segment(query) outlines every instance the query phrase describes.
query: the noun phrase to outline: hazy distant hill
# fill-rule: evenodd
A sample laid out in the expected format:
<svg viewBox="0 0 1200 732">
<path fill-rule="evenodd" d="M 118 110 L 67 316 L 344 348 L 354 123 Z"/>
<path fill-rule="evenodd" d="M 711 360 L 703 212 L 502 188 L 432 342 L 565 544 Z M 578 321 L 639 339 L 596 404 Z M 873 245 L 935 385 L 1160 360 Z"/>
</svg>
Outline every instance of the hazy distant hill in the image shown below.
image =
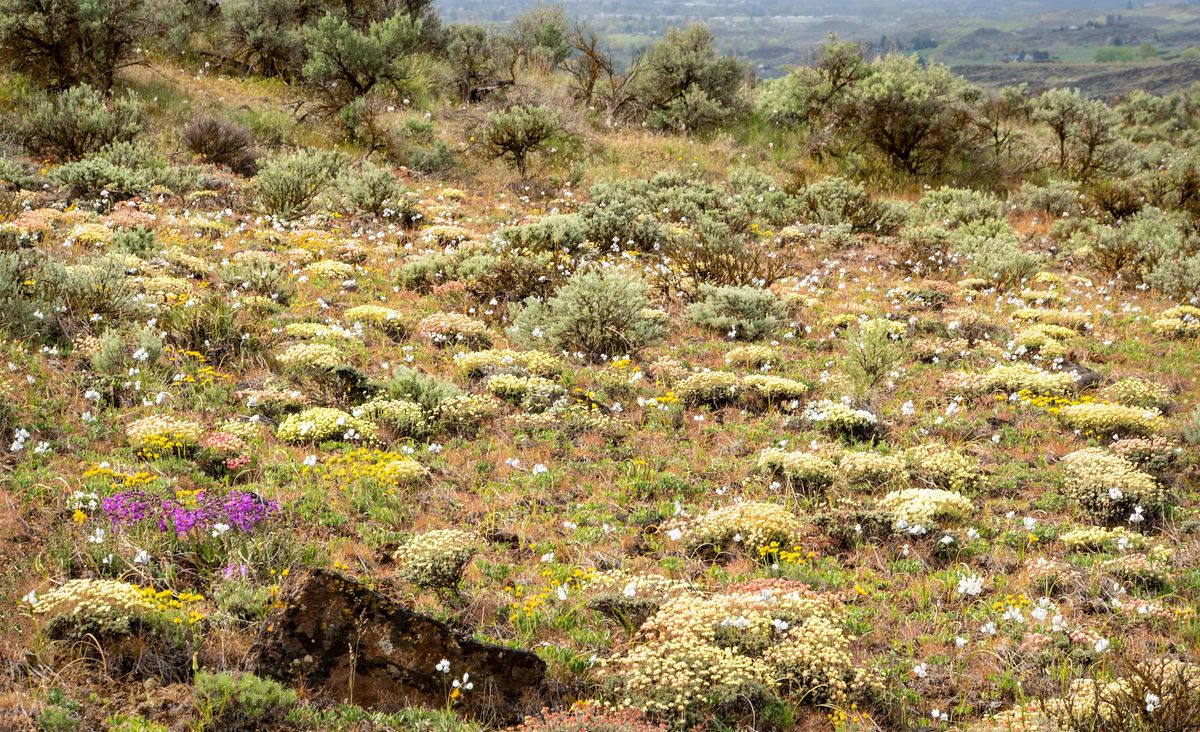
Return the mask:
<svg viewBox="0 0 1200 732">
<path fill-rule="evenodd" d="M 1180 63 L 1200 53 L 1200 5 L 1193 3 L 1134 4 L 1125 0 L 1030 0 L 1021 2 L 914 0 L 560 0 L 569 15 L 603 32 L 620 59 L 627 60 L 672 28 L 702 21 L 712 27 L 720 50 L 747 59 L 760 77 L 769 78 L 810 61 L 815 48 L 831 34 L 868 44 L 870 53 L 913 53 L 963 69 L 965 75 L 987 85 L 1026 82 L 1035 87 L 1060 83 L 1077 85 L 1094 95 L 1120 94 L 1134 87 L 1162 91 L 1197 81 L 1194 62 Z M 501 23 L 538 4 L 539 0 L 441 0 L 439 9 L 446 22 Z"/>
<path fill-rule="evenodd" d="M 1200 82 L 1200 60 L 1193 60 L 1132 65 L 1114 64 L 1078 64 L 1022 63 L 956 66 L 953 70 L 974 82 L 991 88 L 1027 82 L 1032 90 L 1056 87 L 1078 87 L 1085 96 L 1101 98 L 1116 97 L 1138 90 L 1159 94 Z"/>
</svg>

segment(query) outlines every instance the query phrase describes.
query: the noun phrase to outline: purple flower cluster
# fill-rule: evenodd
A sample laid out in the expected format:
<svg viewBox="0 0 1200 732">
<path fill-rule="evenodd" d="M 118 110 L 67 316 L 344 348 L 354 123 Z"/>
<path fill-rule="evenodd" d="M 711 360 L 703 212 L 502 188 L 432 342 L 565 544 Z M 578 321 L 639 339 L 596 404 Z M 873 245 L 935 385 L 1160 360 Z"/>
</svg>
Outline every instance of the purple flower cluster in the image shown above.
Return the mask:
<svg viewBox="0 0 1200 732">
<path fill-rule="evenodd" d="M 219 524 L 248 533 L 278 510 L 278 503 L 264 499 L 253 493 L 234 490 L 224 497 L 201 491 L 166 498 L 155 496 L 144 491 L 125 491 L 102 499 L 102 510 L 114 526 L 129 526 L 149 520 L 156 521 L 160 531 L 172 530 L 180 537 L 196 532 L 207 532 Z"/>
<path fill-rule="evenodd" d="M 242 491 L 233 491 L 227 497 L 222 506 L 227 524 L 242 531 L 249 532 L 257 525 L 267 519 L 268 515 L 279 508 L 274 501 L 265 501 L 255 494 Z"/>
<path fill-rule="evenodd" d="M 102 499 L 102 509 L 114 524 L 130 525 L 141 521 L 145 519 L 157 510 L 158 499 L 148 496 L 144 491 L 125 491 Z"/>
</svg>

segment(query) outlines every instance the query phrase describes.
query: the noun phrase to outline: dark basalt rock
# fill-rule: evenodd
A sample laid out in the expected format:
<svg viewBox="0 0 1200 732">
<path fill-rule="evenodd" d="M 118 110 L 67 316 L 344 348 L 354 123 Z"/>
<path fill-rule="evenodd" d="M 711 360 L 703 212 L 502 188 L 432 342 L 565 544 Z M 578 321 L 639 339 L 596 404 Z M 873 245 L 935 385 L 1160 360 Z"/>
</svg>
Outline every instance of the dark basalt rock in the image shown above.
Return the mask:
<svg viewBox="0 0 1200 732">
<path fill-rule="evenodd" d="M 1100 374 L 1080 364 L 1064 363 L 1061 368 L 1066 372 L 1071 374 L 1076 379 L 1076 388 L 1080 390 L 1086 389 L 1103 381 L 1103 379 Z"/>
<path fill-rule="evenodd" d="M 253 672 L 309 689 L 333 701 L 344 701 L 389 713 L 408 707 L 445 708 L 454 682 L 468 672 L 474 688 L 455 699 L 454 707 L 482 721 L 495 724 L 514 723 L 541 708 L 545 663 L 532 652 L 484 644 L 454 633 L 446 624 L 398 604 L 354 580 L 334 572 L 317 569 L 297 578 L 282 599 L 283 607 L 272 612 L 250 652 Z M 449 674 L 435 668 L 444 658 L 450 662 Z"/>
</svg>

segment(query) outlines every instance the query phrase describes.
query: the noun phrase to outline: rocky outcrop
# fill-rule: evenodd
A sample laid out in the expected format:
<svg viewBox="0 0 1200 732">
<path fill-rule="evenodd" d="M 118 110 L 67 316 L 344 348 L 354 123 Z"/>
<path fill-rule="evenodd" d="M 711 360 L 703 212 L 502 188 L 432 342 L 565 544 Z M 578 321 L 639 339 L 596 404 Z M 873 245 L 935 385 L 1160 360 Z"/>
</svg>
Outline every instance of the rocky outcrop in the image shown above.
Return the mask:
<svg viewBox="0 0 1200 732">
<path fill-rule="evenodd" d="M 488 723 L 511 723 L 540 708 L 545 663 L 532 652 L 484 644 L 455 634 L 446 624 L 396 603 L 352 579 L 331 571 L 313 570 L 295 579 L 282 598 L 282 607 L 272 612 L 251 651 L 252 671 L 295 685 L 301 685 L 330 699 L 388 712 L 414 706 L 445 707 L 454 693 L 453 707 Z M 473 688 L 455 693 L 453 681 L 461 681 L 466 673 Z"/>
</svg>

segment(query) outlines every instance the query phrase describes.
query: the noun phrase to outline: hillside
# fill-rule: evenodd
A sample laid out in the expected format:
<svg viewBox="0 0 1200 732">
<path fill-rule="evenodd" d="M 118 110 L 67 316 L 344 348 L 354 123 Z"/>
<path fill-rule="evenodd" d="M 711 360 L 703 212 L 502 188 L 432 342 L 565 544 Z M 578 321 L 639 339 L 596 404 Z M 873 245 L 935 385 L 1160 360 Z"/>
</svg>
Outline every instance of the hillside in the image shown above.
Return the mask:
<svg viewBox="0 0 1200 732">
<path fill-rule="evenodd" d="M 955 72 L 975 83 L 992 88 L 998 88 L 1008 85 L 1028 84 L 1033 91 L 1058 87 L 1077 88 L 1088 98 L 1118 98 L 1136 91 L 1159 95 L 1186 88 L 1200 81 L 1200 60 L 1181 61 L 1115 65 L 1089 64 L 1013 63 L 990 65 L 963 65 L 954 67 Z"/>
<path fill-rule="evenodd" d="M 1189 88 L 1109 100 L 1096 89 L 1150 85 L 1167 64 L 1108 69 L 1118 79 L 992 94 L 940 64 L 830 40 L 807 66 L 763 82 L 703 25 L 673 29 L 626 67 L 607 36 L 543 7 L 496 27 L 444 24 L 431 3 L 153 5 L 102 0 L 94 7 L 0 2 L 0 294 L 0 728 L 52 732 L 682 732 L 1191 730 L 1200 714 L 1200 154 L 1200 101 Z M 1036 65 L 1055 86 L 1072 70 Z"/>
</svg>

